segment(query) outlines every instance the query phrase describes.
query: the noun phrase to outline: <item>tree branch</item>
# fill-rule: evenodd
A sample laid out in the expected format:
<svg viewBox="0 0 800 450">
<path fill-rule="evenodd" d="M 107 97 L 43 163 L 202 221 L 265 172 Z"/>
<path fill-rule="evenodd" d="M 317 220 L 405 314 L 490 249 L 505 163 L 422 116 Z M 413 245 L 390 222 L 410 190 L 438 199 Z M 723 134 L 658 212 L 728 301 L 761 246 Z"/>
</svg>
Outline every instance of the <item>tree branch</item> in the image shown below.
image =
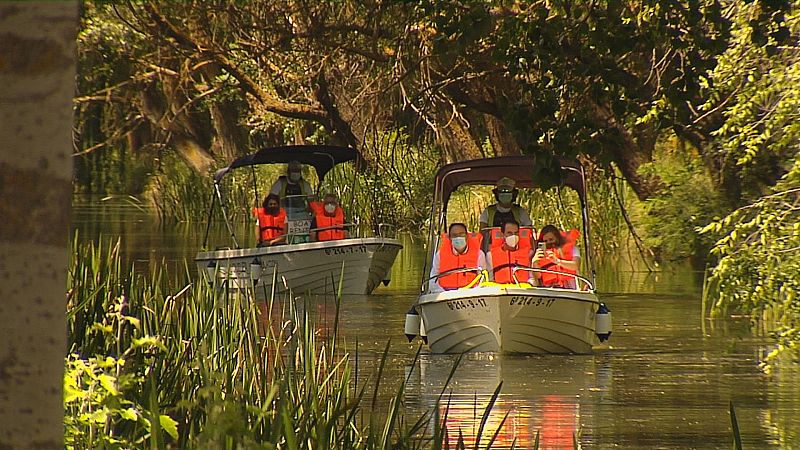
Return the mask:
<svg viewBox="0 0 800 450">
<path fill-rule="evenodd" d="M 181 46 L 195 51 L 204 57 L 214 61 L 240 83 L 241 88 L 247 93 L 251 95 L 268 111 L 286 117 L 316 121 L 322 123 L 328 123 L 328 118 L 324 109 L 314 106 L 287 102 L 270 95 L 245 73 L 241 70 L 221 52 L 197 41 L 187 34 L 180 30 L 164 17 L 152 2 L 148 2 L 143 5 L 146 11 L 154 22 L 158 30 Z"/>
</svg>

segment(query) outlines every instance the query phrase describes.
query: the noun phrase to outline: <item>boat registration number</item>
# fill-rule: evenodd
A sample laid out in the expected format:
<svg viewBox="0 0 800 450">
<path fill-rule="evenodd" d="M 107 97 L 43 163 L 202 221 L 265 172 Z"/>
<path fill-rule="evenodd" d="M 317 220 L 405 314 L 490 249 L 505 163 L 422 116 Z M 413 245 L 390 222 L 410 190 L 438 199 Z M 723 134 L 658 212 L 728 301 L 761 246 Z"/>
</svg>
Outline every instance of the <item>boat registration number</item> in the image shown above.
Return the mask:
<svg viewBox="0 0 800 450">
<path fill-rule="evenodd" d="M 447 301 L 447 305 L 450 310 L 461 310 L 470 308 L 473 309 L 487 306 L 485 299 L 481 298 L 476 298 L 474 299 L 464 299 Z"/>
<path fill-rule="evenodd" d="M 548 307 L 552 306 L 555 302 L 557 298 L 530 297 L 532 296 L 513 296 L 510 300 L 510 306 L 518 305 L 525 306 Z"/>
<path fill-rule="evenodd" d="M 357 253 L 366 253 L 368 248 L 364 245 L 359 245 L 355 246 L 340 248 L 335 248 L 325 249 L 325 255 L 335 255 Z"/>
<path fill-rule="evenodd" d="M 287 222 L 288 230 L 288 234 L 306 234 L 309 232 L 311 221 L 307 219 L 303 220 L 291 220 Z"/>
</svg>

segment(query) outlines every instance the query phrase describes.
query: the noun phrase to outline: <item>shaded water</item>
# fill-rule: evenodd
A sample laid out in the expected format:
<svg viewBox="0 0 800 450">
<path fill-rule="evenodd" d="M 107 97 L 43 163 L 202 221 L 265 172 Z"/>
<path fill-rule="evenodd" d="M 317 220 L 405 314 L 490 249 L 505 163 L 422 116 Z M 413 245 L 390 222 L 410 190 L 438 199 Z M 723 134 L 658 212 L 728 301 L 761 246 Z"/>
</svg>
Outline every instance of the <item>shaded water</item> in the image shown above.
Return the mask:
<svg viewBox="0 0 800 450">
<path fill-rule="evenodd" d="M 786 364 L 767 376 L 757 367 L 772 345 L 768 337 L 755 334 L 744 319 L 701 321 L 700 276 L 685 267 L 665 269 L 655 275 L 637 271 L 628 264 L 608 264 L 598 267 L 598 284 L 601 296 L 614 313 L 614 331 L 610 343 L 592 355 L 512 356 L 485 354 L 464 356 L 449 384 L 445 384 L 458 357 L 428 354 L 424 348 L 418 363 L 411 365 L 420 342 L 407 343 L 402 333 L 404 315 L 418 291 L 425 255 L 421 239 L 404 238 L 404 246 L 392 270 L 392 283 L 371 295 L 342 299 L 341 319 L 344 337 L 357 356 L 361 383 L 372 373 L 389 339 L 387 375 L 381 394 L 390 398 L 403 379 L 408 379 L 404 404 L 411 421 L 423 411 L 432 409 L 443 392 L 442 410 L 447 407 L 448 426 L 454 442 L 459 429 L 468 443 L 473 442 L 485 407 L 502 381 L 500 394 L 483 432 L 484 442 L 495 433 L 504 417 L 495 445 L 501 447 L 531 448 L 538 431 L 541 449 L 572 449 L 574 435 L 582 449 L 732 448 L 729 401 L 735 405 L 745 449 L 800 448 L 800 388 L 796 382 L 799 367 Z M 152 217 L 126 204 L 75 204 L 73 226 L 83 240 L 120 237 L 123 253 L 141 267 L 163 259 L 177 272 L 189 266 L 206 230 L 201 223 L 159 227 Z M 323 322 L 334 314 L 330 303 L 317 299 L 314 306 Z M 211 232 L 224 238 L 228 232 L 219 227 Z"/>
</svg>

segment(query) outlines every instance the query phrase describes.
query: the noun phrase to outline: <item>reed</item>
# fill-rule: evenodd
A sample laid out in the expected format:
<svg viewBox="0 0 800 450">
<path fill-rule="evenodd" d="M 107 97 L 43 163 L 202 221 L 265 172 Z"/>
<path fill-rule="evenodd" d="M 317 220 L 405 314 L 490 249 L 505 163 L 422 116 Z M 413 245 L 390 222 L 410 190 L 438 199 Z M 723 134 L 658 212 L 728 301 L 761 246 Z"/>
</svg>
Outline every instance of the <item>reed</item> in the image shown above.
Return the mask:
<svg viewBox="0 0 800 450">
<path fill-rule="evenodd" d="M 337 334 L 338 311 L 332 331 L 319 334 L 309 299 L 297 304 L 293 299 L 273 296 L 267 303 L 255 304 L 248 297 L 205 282 L 179 283 L 169 277 L 162 264 L 145 273 L 121 262 L 119 242 L 103 240 L 96 244 L 74 245 L 70 270 L 68 311 L 69 351 L 65 381 L 65 439 L 69 448 L 145 447 L 206 448 L 453 448 L 445 439 L 446 417 L 433 417 L 428 411 L 410 419 L 404 411 L 404 381 L 393 393 L 380 394 L 388 352 L 388 342 L 377 372 L 359 386 L 354 372 L 358 370 L 346 348 L 346 340 Z M 192 279 L 189 268 L 182 278 Z"/>
<path fill-rule="evenodd" d="M 743 449 L 741 436 L 737 418 L 734 405 L 731 400 L 729 407 L 731 422 L 733 437 L 733 446 L 734 450 L 741 450 Z"/>
</svg>

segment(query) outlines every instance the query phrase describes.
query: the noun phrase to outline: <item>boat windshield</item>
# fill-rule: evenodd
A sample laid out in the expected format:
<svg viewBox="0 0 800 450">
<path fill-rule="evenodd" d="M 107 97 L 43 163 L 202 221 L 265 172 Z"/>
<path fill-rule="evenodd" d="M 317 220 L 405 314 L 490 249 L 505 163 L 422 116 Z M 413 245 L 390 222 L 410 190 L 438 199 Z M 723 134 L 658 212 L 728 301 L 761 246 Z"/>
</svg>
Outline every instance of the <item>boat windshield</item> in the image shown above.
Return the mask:
<svg viewBox="0 0 800 450">
<path fill-rule="evenodd" d="M 282 205 L 286 212 L 287 216 L 288 234 L 287 243 L 292 244 L 310 242 L 310 237 L 309 231 L 312 217 L 308 203 L 313 200 L 313 196 L 299 195 L 287 195 L 281 201 Z"/>
</svg>

